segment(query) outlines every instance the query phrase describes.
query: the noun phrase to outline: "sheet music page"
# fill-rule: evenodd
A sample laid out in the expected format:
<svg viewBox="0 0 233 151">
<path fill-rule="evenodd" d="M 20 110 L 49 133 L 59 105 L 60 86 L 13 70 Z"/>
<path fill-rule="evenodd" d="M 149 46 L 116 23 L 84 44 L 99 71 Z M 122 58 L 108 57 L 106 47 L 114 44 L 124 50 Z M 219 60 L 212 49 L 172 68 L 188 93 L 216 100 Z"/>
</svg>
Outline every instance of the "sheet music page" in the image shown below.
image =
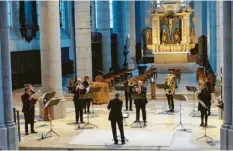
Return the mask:
<svg viewBox="0 0 233 151">
<path fill-rule="evenodd" d="M 189 101 L 186 95 L 184 95 L 186 101 Z"/>
<path fill-rule="evenodd" d="M 47 108 L 49 105 L 51 101 L 51 100 L 46 103 L 44 108 Z"/>
</svg>

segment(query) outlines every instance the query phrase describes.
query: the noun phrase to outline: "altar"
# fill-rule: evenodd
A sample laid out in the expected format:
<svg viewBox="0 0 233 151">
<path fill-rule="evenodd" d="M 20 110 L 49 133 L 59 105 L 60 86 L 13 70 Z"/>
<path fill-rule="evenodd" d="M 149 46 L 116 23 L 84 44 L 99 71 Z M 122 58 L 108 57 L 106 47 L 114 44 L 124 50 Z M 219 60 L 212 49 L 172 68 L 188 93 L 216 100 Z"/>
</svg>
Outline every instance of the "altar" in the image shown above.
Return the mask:
<svg viewBox="0 0 233 151">
<path fill-rule="evenodd" d="M 154 53 L 154 64 L 161 64 L 184 63 L 188 63 L 188 55 L 191 49 L 195 48 L 195 34 L 194 29 L 190 28 L 190 16 L 193 12 L 193 9 L 189 5 L 189 3 L 182 4 L 179 0 L 176 1 L 172 0 L 165 0 L 156 5 L 159 7 L 154 7 L 152 2 L 152 8 L 150 13 L 151 17 L 151 23 L 152 27 L 145 28 L 145 39 L 144 43 L 146 44 L 146 51 Z M 195 17 L 193 17 L 191 22 L 195 23 L 196 21 Z M 148 18 L 147 18 L 146 22 L 150 22 Z"/>
</svg>

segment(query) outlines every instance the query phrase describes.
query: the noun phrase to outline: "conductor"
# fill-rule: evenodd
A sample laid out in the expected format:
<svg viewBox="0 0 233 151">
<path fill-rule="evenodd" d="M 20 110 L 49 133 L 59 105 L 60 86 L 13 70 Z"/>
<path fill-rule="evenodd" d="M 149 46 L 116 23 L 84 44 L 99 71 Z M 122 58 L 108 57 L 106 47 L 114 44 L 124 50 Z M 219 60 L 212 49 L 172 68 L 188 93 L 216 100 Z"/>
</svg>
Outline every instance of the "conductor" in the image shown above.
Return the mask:
<svg viewBox="0 0 233 151">
<path fill-rule="evenodd" d="M 119 132 L 120 130 L 121 140 L 122 144 L 125 144 L 124 130 L 123 127 L 123 118 L 121 110 L 122 110 L 122 106 L 123 102 L 119 99 L 120 94 L 116 92 L 115 97 L 112 101 L 111 99 L 107 107 L 109 111 L 110 108 L 109 119 L 111 122 L 112 131 L 113 135 L 114 143 L 117 144 L 118 144 L 117 134 L 116 127 L 116 123 L 118 124 Z"/>
</svg>

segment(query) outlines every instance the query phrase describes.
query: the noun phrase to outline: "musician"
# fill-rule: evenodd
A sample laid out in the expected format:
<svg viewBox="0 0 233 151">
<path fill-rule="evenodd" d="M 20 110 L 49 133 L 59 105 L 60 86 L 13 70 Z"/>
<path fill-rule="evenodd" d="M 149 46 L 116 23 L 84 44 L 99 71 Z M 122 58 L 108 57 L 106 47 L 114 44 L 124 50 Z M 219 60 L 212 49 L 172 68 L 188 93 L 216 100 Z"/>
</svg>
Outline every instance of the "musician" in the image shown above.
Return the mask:
<svg viewBox="0 0 233 151">
<path fill-rule="evenodd" d="M 25 132 L 27 136 L 28 134 L 28 124 L 30 124 L 31 128 L 31 133 L 37 133 L 34 129 L 34 125 L 35 109 L 36 99 L 34 99 L 32 95 L 33 95 L 32 90 L 31 92 L 31 88 L 27 87 L 25 88 L 25 92 L 21 97 L 21 98 L 23 105 L 22 112 L 24 113 L 25 125 Z"/>
<path fill-rule="evenodd" d="M 199 91 L 198 98 L 201 102 L 202 100 L 202 103 L 199 102 L 198 107 L 198 109 L 201 113 L 201 122 L 200 126 L 207 126 L 208 124 L 208 115 L 207 113 L 211 104 L 211 101 L 209 95 L 210 97 L 210 93 L 206 86 L 204 81 L 200 80 L 202 81 L 199 81 L 198 85 Z M 203 121 L 204 120 L 205 117 L 205 125 Z"/>
<path fill-rule="evenodd" d="M 146 126 L 147 121 L 146 120 L 146 105 L 148 102 L 147 97 L 146 99 L 147 88 L 143 85 L 143 81 L 141 81 L 139 80 L 135 89 L 136 93 L 140 94 L 141 95 L 140 99 L 135 99 L 134 102 L 136 109 L 136 121 L 134 122 L 138 122 L 140 118 L 140 110 L 142 110 L 142 114 L 144 125 Z"/>
<path fill-rule="evenodd" d="M 92 99 L 85 99 L 84 102 L 84 114 L 88 113 L 86 112 L 90 113 L 90 103 Z M 89 83 L 89 77 L 87 76 L 84 77 L 84 82 L 81 84 L 85 87 L 83 88 L 87 88 L 85 89 L 89 88 L 90 84 Z"/>
<path fill-rule="evenodd" d="M 172 80 L 174 85 L 175 84 L 174 79 L 171 79 L 175 77 L 171 74 L 169 74 L 167 78 L 165 80 L 165 85 L 166 83 L 169 87 L 169 88 L 165 90 L 168 103 L 169 107 L 168 113 L 169 112 L 174 112 L 174 103 L 173 96 L 175 92 L 175 87 L 176 86 L 172 85 Z"/>
<path fill-rule="evenodd" d="M 76 84 L 76 89 L 73 100 L 74 102 L 75 107 L 76 123 L 78 124 L 80 118 L 80 122 L 83 123 L 84 123 L 83 118 L 83 112 L 84 100 L 80 99 L 79 100 L 79 96 L 86 93 L 85 89 L 81 83 L 81 79 L 79 78 L 78 77 Z"/>
<path fill-rule="evenodd" d="M 112 101 L 111 99 L 107 107 L 109 111 L 110 108 L 109 118 L 108 118 L 111 122 L 112 131 L 113 137 L 115 144 L 118 144 L 117 134 L 116 127 L 116 123 L 118 124 L 119 132 L 120 130 L 121 140 L 122 144 L 125 144 L 124 130 L 123 125 L 123 118 L 121 110 L 122 110 L 122 106 L 123 102 L 119 99 L 120 94 L 119 93 L 115 94 L 115 97 Z"/>
<path fill-rule="evenodd" d="M 124 84 L 125 89 L 126 87 L 125 92 L 125 98 L 126 106 L 126 110 L 127 112 L 129 108 L 130 111 L 133 111 L 132 106 L 132 98 L 131 97 L 133 86 L 130 85 L 129 81 L 131 77 L 130 74 L 127 78 L 126 82 Z M 128 109 L 128 105 L 129 103 L 129 107 Z"/>
</svg>

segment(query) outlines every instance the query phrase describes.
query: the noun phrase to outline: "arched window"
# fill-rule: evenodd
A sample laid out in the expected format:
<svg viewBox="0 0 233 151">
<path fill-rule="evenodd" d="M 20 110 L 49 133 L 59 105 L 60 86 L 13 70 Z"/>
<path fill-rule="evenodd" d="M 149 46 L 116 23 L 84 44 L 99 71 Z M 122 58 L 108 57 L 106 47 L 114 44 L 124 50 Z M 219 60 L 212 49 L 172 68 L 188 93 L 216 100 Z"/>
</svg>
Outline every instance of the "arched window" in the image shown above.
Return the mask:
<svg viewBox="0 0 233 151">
<path fill-rule="evenodd" d="M 12 1 L 8 1 L 8 24 L 11 28 L 13 24 L 12 13 Z"/>
</svg>

